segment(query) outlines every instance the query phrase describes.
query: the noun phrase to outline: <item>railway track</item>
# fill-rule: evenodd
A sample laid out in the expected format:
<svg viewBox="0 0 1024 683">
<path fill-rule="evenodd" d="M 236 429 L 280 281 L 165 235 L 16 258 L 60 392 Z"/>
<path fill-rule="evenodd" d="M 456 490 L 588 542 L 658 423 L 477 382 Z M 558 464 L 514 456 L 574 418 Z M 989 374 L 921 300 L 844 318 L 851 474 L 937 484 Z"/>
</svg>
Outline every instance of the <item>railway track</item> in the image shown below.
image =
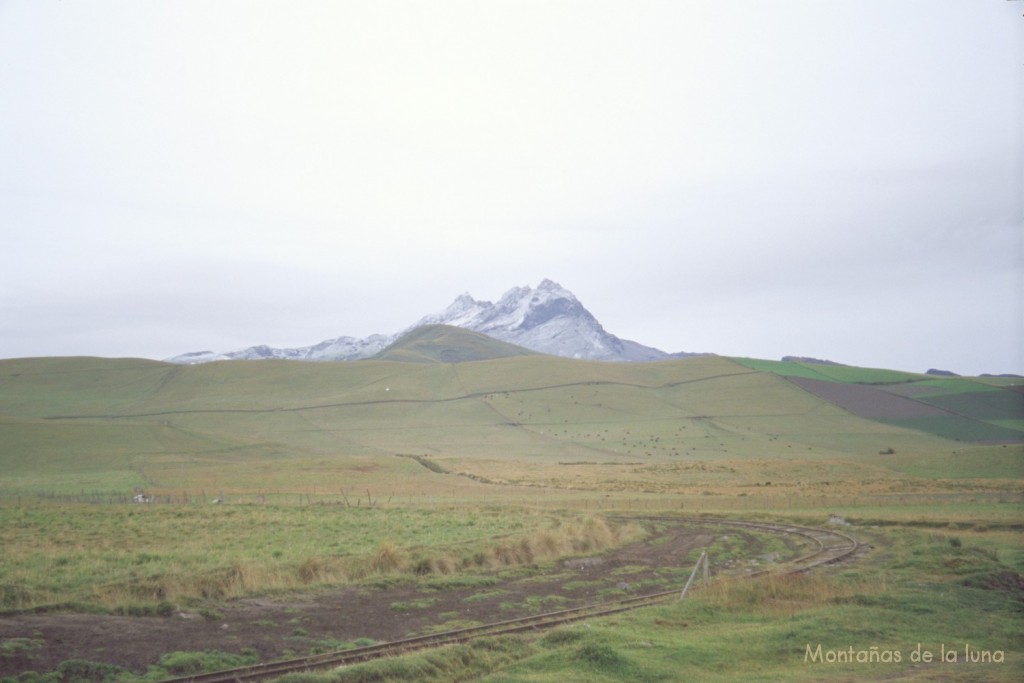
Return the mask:
<svg viewBox="0 0 1024 683">
<path fill-rule="evenodd" d="M 675 589 L 604 603 L 590 605 L 387 642 L 342 651 L 252 665 L 223 671 L 195 674 L 184 677 L 167 679 L 162 683 L 229 683 L 267 680 L 288 674 L 333 668 L 424 649 L 465 642 L 477 638 L 544 629 L 586 619 L 610 615 L 679 598 L 679 589 Z M 802 573 L 847 559 L 860 547 L 853 537 L 835 530 L 793 525 L 741 521 L 686 518 L 630 517 L 638 521 L 664 521 L 745 528 L 800 537 L 810 541 L 814 552 L 790 560 L 776 573 L 787 574 Z M 745 575 L 749 577 L 765 574 L 767 569 Z"/>
<path fill-rule="evenodd" d="M 814 552 L 790 560 L 779 573 L 804 573 L 819 567 L 840 562 L 850 558 L 860 547 L 859 542 L 851 536 L 836 530 L 785 524 L 774 524 L 742 521 L 714 520 L 714 524 L 738 527 L 799 536 L 812 542 L 817 547 Z M 683 521 L 698 523 L 708 523 L 708 520 L 688 519 Z M 763 570 L 747 575 L 754 576 L 768 573 L 769 570 Z"/>
</svg>

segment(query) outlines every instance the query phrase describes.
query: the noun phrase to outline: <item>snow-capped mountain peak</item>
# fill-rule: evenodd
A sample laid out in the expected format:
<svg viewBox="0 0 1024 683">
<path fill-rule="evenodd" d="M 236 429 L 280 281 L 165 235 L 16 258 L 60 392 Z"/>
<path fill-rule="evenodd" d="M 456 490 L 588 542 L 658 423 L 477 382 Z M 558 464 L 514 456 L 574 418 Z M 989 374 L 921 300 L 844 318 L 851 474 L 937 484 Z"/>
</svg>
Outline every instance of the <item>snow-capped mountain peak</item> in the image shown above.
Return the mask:
<svg viewBox="0 0 1024 683">
<path fill-rule="evenodd" d="M 467 328 L 533 350 L 554 355 L 597 360 L 654 360 L 668 357 L 664 352 L 632 342 L 627 342 L 606 332 L 597 320 L 579 301 L 572 292 L 551 280 L 545 279 L 534 289 L 528 286 L 514 287 L 503 294 L 496 303 L 476 300 L 465 294 L 459 297 L 443 312 L 424 317 L 412 328 L 425 324 L 444 324 Z"/>
<path fill-rule="evenodd" d="M 327 340 L 313 346 L 294 349 L 278 349 L 262 346 L 221 354 L 206 352 L 180 355 L 166 360 L 184 364 L 214 360 L 280 358 L 314 361 L 352 360 L 373 357 L 402 335 L 420 326 L 442 324 L 464 328 L 539 352 L 553 355 L 594 360 L 625 361 L 659 360 L 670 357 L 666 352 L 617 337 L 607 332 L 572 292 L 551 280 L 544 278 L 536 288 L 526 286 L 510 288 L 495 302 L 477 300 L 468 293 L 460 294 L 444 311 L 424 317 L 401 332 L 390 335 L 372 335 L 363 340 L 345 336 Z"/>
<path fill-rule="evenodd" d="M 469 293 L 462 293 L 445 310 L 440 313 L 426 316 L 408 330 L 424 324 L 447 324 L 467 328 L 471 327 L 471 322 L 483 310 L 491 306 L 491 302 L 483 302 L 475 300 Z"/>
</svg>

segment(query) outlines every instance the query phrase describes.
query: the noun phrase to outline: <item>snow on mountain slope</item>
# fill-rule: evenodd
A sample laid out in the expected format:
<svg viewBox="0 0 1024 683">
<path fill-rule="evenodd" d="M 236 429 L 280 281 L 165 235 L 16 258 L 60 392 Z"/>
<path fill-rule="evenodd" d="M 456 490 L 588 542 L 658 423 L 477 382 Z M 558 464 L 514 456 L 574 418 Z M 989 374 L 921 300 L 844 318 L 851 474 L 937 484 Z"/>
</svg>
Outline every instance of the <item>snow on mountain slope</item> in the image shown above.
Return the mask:
<svg viewBox="0 0 1024 683">
<path fill-rule="evenodd" d="M 535 290 L 528 287 L 515 287 L 506 292 L 496 303 L 477 301 L 467 294 L 460 295 L 444 312 L 423 318 L 413 327 L 425 324 L 445 324 L 467 328 L 536 351 L 560 356 L 596 360 L 656 360 L 669 357 L 665 352 L 633 342 L 628 343 L 607 332 L 596 319 L 569 290 L 550 280 L 544 279 Z"/>
<path fill-rule="evenodd" d="M 376 334 L 362 339 L 345 336 L 323 341 L 315 345 L 306 347 L 278 349 L 264 345 L 255 346 L 236 351 L 220 354 L 207 351 L 181 354 L 164 360 L 171 363 L 190 364 L 221 360 L 250 360 L 279 359 L 313 361 L 329 361 L 356 360 L 371 357 L 388 347 L 396 337 Z"/>
<path fill-rule="evenodd" d="M 610 334 L 570 291 L 546 278 L 534 290 L 528 286 L 511 288 L 495 303 L 477 300 L 467 293 L 459 296 L 442 312 L 426 316 L 401 332 L 391 335 L 375 335 L 362 339 L 343 337 L 323 341 L 313 346 L 293 349 L 276 349 L 262 345 L 223 354 L 209 352 L 187 353 L 166 360 L 183 364 L 218 360 L 280 358 L 311 361 L 356 360 L 373 356 L 407 332 L 423 325 L 434 324 L 450 325 L 471 330 L 542 353 L 566 357 L 610 361 L 640 361 L 657 360 L 689 354 L 670 354 Z"/>
</svg>

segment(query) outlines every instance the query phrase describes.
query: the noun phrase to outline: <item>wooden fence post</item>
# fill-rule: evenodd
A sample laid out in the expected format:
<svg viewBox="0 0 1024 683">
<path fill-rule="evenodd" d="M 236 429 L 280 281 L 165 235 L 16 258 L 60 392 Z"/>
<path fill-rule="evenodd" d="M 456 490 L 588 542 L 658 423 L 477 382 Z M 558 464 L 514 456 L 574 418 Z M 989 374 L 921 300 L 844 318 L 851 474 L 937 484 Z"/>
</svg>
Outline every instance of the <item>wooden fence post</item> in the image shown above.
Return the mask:
<svg viewBox="0 0 1024 683">
<path fill-rule="evenodd" d="M 702 563 L 706 561 L 707 552 L 702 550 L 702 553 L 694 567 L 694 568 L 688 580 L 682 590 L 678 599 L 678 600 L 682 600 L 685 596 Z"/>
</svg>

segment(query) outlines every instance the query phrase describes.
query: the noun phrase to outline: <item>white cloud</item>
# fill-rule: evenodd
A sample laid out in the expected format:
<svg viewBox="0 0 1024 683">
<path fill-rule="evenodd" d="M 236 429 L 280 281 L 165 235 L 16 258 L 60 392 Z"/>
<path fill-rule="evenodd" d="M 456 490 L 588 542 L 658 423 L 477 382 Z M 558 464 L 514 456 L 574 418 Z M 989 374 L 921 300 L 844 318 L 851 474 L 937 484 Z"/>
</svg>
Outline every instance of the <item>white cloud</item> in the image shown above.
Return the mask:
<svg viewBox="0 0 1024 683">
<path fill-rule="evenodd" d="M 257 2 L 93 3 L 11 1 L 0 6 L 0 209 L 6 249 L 0 255 L 1 355 L 76 352 L 163 356 L 205 345 L 191 335 L 229 344 L 312 343 L 329 336 L 394 331 L 467 289 L 483 299 L 548 276 L 575 290 L 611 332 L 673 350 L 694 349 L 768 356 L 805 338 L 828 356 L 882 365 L 906 362 L 883 337 L 820 334 L 820 321 L 840 302 L 836 320 L 904 320 L 975 363 L 1022 371 L 1020 356 L 995 339 L 1021 339 L 1005 312 L 1021 305 L 1012 285 L 1020 254 L 1023 95 L 1019 81 L 1024 29 L 1013 3 L 980 4 L 972 0 L 836 3 L 790 1 L 773 3 L 669 2 L 308 2 L 295 6 Z M 949 321 L 959 316 L 988 330 L 989 348 Z M 106 333 L 73 334 L 89 320 L 110 320 Z"/>
</svg>

